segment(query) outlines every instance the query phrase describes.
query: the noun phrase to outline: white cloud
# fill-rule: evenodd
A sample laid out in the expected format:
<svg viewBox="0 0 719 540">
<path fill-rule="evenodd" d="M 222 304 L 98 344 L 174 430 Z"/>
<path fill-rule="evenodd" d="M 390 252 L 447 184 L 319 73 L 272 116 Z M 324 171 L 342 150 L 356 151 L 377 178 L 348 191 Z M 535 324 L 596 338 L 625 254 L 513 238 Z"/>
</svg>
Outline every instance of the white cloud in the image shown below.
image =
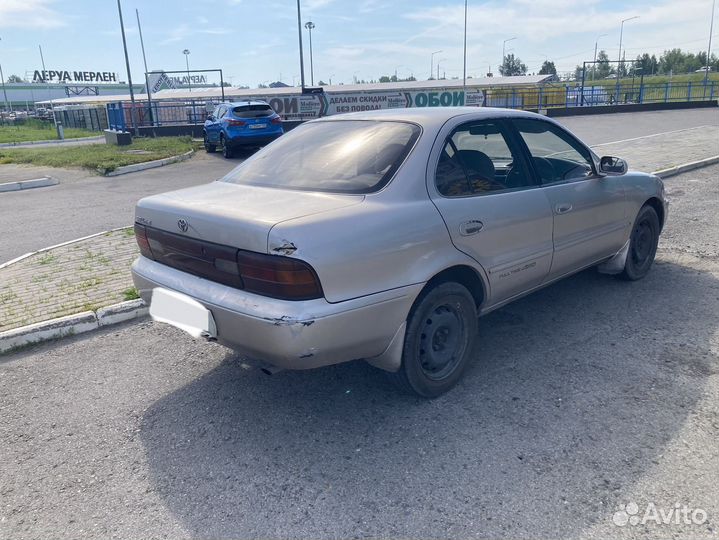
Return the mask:
<svg viewBox="0 0 719 540">
<path fill-rule="evenodd" d="M 50 7 L 54 0 L 0 0 L 0 27 L 5 28 L 25 28 L 44 29 L 60 27 L 67 25 L 61 13 Z"/>
</svg>

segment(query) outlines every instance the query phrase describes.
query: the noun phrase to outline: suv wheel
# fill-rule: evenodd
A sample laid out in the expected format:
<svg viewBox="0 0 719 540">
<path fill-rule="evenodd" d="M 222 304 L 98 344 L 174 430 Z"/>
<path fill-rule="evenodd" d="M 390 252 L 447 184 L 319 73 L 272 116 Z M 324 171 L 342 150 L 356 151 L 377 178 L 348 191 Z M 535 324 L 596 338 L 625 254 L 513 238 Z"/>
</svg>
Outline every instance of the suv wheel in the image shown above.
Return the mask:
<svg viewBox="0 0 719 540">
<path fill-rule="evenodd" d="M 637 280 L 643 278 L 650 270 L 656 254 L 660 230 L 660 224 L 656 211 L 650 205 L 645 205 L 640 210 L 635 220 L 630 239 L 629 250 L 623 272 L 618 276 L 626 280 Z"/>
<path fill-rule="evenodd" d="M 203 132 L 203 139 L 204 147 L 207 153 L 214 153 L 216 150 L 216 145 L 209 143 L 206 131 L 204 134 Z"/>
<path fill-rule="evenodd" d="M 224 135 L 220 135 L 220 140 L 223 150 L 223 156 L 228 159 L 232 158 L 233 156 L 233 152 Z"/>
<path fill-rule="evenodd" d="M 439 285 L 424 293 L 413 307 L 408 318 L 401 366 L 398 372 L 388 374 L 390 378 L 400 389 L 427 398 L 434 398 L 448 391 L 457 383 L 470 360 L 473 351 L 477 333 L 477 312 L 474 299 L 465 287 L 455 282 L 448 282 Z"/>
</svg>

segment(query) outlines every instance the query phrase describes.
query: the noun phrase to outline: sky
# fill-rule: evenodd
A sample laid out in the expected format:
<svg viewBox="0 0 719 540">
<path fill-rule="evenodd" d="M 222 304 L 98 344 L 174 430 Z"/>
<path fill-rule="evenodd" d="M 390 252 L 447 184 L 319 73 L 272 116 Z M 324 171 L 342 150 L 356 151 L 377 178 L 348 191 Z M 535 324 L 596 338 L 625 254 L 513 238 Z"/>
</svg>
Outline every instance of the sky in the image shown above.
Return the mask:
<svg viewBox="0 0 719 540">
<path fill-rule="evenodd" d="M 489 68 L 496 74 L 502 55 L 502 41 L 513 38 L 505 47 L 527 65 L 530 73 L 538 71 L 545 58 L 554 61 L 559 71 L 571 71 L 584 60 L 592 60 L 596 39 L 612 60 L 618 57 L 620 20 L 639 15 L 624 25 L 623 44 L 628 59 L 644 52 L 657 54 L 674 47 L 695 52 L 707 49 L 712 6 L 712 0 L 601 1 L 597 0 L 468 0 L 467 75 L 484 76 Z M 299 64 L 296 1 L 289 0 L 121 0 L 133 81 L 142 83 L 144 71 L 135 11 L 139 10 L 149 70 L 185 70 L 184 49 L 189 49 L 190 69 L 220 69 L 233 85 L 253 86 L 278 80 L 299 84 Z M 464 0 L 302 0 L 302 20 L 315 22 L 312 38 L 315 82 L 351 83 L 354 78 L 369 80 L 397 72 L 399 77 L 428 78 L 431 65 L 440 64 L 440 76 L 462 77 Z M 15 74 L 25 77 L 41 67 L 38 45 L 42 45 L 47 70 L 111 71 L 127 80 L 116 0 L 0 0 L 0 61 L 5 77 Z M 310 82 L 308 34 L 303 28 L 306 80 Z M 712 51 L 719 51 L 719 18 L 716 13 Z"/>
</svg>

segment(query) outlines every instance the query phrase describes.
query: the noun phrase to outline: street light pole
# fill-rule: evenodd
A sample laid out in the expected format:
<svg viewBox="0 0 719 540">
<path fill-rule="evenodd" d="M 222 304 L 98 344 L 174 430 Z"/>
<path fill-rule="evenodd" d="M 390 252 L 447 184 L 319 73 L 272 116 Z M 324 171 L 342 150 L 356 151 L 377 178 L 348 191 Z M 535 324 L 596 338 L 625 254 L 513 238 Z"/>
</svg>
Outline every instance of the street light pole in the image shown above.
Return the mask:
<svg viewBox="0 0 719 540">
<path fill-rule="evenodd" d="M 429 79 L 432 79 L 433 77 L 434 65 L 433 59 L 434 55 L 439 53 L 443 52 L 442 50 L 438 50 L 431 53 L 431 61 L 430 74 Z"/>
<path fill-rule="evenodd" d="M 595 41 L 594 58 L 593 66 L 592 71 L 592 79 L 590 80 L 594 81 L 596 66 L 597 51 L 598 45 L 598 40 L 602 37 L 604 37 L 608 35 L 606 34 L 602 34 L 597 37 Z"/>
<path fill-rule="evenodd" d="M 463 55 L 463 92 L 466 91 L 466 76 L 467 54 L 467 12 L 468 2 L 469 1 L 465 0 L 464 9 L 464 32 Z"/>
<path fill-rule="evenodd" d="M 711 47 L 713 28 L 714 16 L 715 6 L 716 0 L 713 0 L 712 7 L 711 17 L 710 22 L 710 29 L 708 47 L 707 52 L 705 69 L 704 88 L 704 98 L 706 95 L 706 89 L 708 81 L 708 76 L 710 59 Z"/>
<path fill-rule="evenodd" d="M 152 118 L 152 112 L 151 91 L 149 86 L 148 71 L 145 52 L 144 43 L 140 20 L 139 14 L 139 10 L 136 8 L 136 15 L 138 27 L 139 35 L 141 43 L 141 47 L 143 58 L 143 63 L 145 71 L 145 87 L 148 105 L 148 118 L 150 119 L 150 123 L 154 126 L 154 122 Z"/>
<path fill-rule="evenodd" d="M 5 106 L 6 110 L 9 108 L 10 112 L 12 112 L 12 105 L 10 104 L 9 103 L 7 95 L 4 77 L 1 65 L 0 66 L 0 81 L 2 84 L 2 86 L 4 97 Z"/>
<path fill-rule="evenodd" d="M 189 49 L 185 49 L 182 51 L 185 56 L 186 60 L 186 65 L 188 89 L 191 94 L 191 90 L 192 92 L 191 85 L 190 75 L 189 64 L 189 59 L 190 51 Z"/>
<path fill-rule="evenodd" d="M 311 86 L 314 86 L 313 71 L 313 61 L 312 38 L 312 31 L 315 27 L 315 25 L 312 21 L 308 21 L 304 27 L 308 29 L 309 37 L 310 58 L 311 76 Z"/>
<path fill-rule="evenodd" d="M 616 88 L 615 92 L 617 103 L 619 98 L 619 87 L 620 75 L 623 67 L 622 58 L 623 27 L 625 22 L 639 18 L 639 16 L 635 16 L 628 18 L 621 21 L 620 30 L 619 54 L 618 59 L 618 71 L 616 81 Z"/>
<path fill-rule="evenodd" d="M 131 102 L 131 121 L 135 132 L 135 136 L 139 136 L 139 131 L 135 117 L 135 104 L 134 91 L 131 77 L 131 73 L 127 48 L 121 5 L 120 0 L 117 0 L 117 2 L 121 32 L 128 79 L 129 90 Z"/>
<path fill-rule="evenodd" d="M 514 38 L 510 38 L 503 41 L 502 52 L 502 61 L 500 65 L 500 66 L 504 66 L 505 57 L 506 43 L 514 40 L 518 38 L 516 37 L 512 37 Z M 500 73 L 501 75 L 501 70 Z"/>
<path fill-rule="evenodd" d="M 301 20 L 301 15 L 300 0 L 297 0 L 297 16 L 298 30 L 299 48 L 301 79 L 301 87 L 304 92 L 305 84 L 304 67 L 303 54 L 302 35 L 301 31 L 302 27 Z"/>
</svg>

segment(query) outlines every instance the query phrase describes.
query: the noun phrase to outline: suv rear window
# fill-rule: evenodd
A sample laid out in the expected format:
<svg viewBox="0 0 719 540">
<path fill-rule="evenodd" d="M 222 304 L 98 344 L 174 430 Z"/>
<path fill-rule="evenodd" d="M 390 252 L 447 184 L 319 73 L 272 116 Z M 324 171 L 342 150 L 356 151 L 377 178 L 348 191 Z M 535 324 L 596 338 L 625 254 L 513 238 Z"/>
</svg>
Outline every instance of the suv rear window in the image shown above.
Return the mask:
<svg viewBox="0 0 719 540">
<path fill-rule="evenodd" d="M 226 176 L 223 181 L 233 183 L 309 191 L 364 194 L 379 190 L 391 179 L 413 146 L 420 133 L 419 126 L 407 122 L 391 121 L 334 120 L 308 123 L 297 127 L 281 137 L 244 162 Z"/>
<path fill-rule="evenodd" d="M 269 105 L 263 104 L 258 104 L 254 105 L 246 105 L 234 107 L 232 110 L 234 116 L 241 118 L 256 118 L 272 116 L 274 114 L 274 110 Z"/>
</svg>

